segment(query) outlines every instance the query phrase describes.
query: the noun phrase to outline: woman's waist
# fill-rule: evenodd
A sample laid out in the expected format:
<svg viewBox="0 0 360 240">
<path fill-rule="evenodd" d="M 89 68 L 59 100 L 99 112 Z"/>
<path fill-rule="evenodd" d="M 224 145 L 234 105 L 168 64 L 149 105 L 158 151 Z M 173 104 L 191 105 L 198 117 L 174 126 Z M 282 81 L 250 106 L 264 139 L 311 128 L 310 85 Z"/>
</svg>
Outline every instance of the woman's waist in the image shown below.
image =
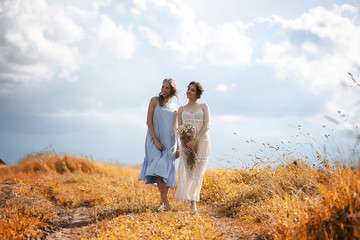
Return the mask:
<svg viewBox="0 0 360 240">
<path fill-rule="evenodd" d="M 210 134 L 206 133 L 202 136 L 201 137 L 201 138 L 197 140 L 202 141 L 209 141 L 210 140 L 209 135 Z"/>
<path fill-rule="evenodd" d="M 197 118 L 184 118 L 181 120 L 185 123 L 200 124 L 202 124 L 204 122 L 203 119 Z"/>
</svg>

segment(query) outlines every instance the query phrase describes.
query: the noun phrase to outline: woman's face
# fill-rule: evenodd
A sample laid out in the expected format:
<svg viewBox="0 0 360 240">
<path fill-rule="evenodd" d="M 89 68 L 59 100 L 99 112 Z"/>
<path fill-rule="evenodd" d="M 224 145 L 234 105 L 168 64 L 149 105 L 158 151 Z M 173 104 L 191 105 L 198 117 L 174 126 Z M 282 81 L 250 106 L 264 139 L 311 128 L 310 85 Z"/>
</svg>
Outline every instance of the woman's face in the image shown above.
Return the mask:
<svg viewBox="0 0 360 240">
<path fill-rule="evenodd" d="M 161 89 L 161 92 L 164 98 L 166 98 L 170 96 L 172 92 L 172 88 L 170 84 L 171 83 L 165 82 L 164 82 Z"/>
<path fill-rule="evenodd" d="M 187 98 L 189 99 L 196 100 L 197 98 L 196 90 L 196 86 L 193 84 L 192 84 L 188 87 L 187 92 Z"/>
</svg>

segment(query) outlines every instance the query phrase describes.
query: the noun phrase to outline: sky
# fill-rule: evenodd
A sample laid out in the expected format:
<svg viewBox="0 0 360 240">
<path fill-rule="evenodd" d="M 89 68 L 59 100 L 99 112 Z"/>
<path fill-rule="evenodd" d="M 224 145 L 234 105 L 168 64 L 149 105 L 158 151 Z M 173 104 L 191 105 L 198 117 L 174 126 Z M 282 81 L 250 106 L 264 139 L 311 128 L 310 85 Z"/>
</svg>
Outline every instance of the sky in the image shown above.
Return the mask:
<svg viewBox="0 0 360 240">
<path fill-rule="evenodd" d="M 92 158 L 96 161 L 134 165 L 143 164 L 147 108 L 151 97 L 159 94 L 163 78 L 171 77 L 176 81 L 180 91 L 178 98 L 173 99 L 179 106 L 187 104 L 186 87 L 193 80 L 201 82 L 205 90 L 199 101 L 207 103 L 211 112 L 210 135 L 212 147 L 209 167 L 239 167 L 250 166 L 263 159 L 282 161 L 311 156 L 317 151 L 321 153 L 340 153 L 343 159 L 356 148 L 360 113 L 359 109 L 360 35 L 360 4 L 358 0 L 288 0 L 225 0 L 221 1 L 207 0 L 123 0 L 50 0 L 2 0 L 0 4 L 0 158 L 8 164 L 15 164 L 27 155 L 49 151 Z"/>
</svg>

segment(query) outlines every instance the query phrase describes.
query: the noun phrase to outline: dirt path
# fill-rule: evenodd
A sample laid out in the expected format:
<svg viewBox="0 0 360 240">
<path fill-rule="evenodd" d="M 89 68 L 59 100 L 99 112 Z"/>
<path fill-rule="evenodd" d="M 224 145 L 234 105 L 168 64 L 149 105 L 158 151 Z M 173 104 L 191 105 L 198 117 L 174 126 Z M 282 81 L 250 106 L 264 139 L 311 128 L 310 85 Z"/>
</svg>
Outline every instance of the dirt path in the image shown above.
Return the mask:
<svg viewBox="0 0 360 240">
<path fill-rule="evenodd" d="M 57 240 L 89 238 L 88 226 L 94 222 L 91 212 L 93 210 L 90 208 L 86 208 L 83 207 L 79 208 L 75 208 L 61 213 L 51 221 L 51 229 L 44 230 L 45 240 Z M 221 234 L 220 239 L 228 240 L 257 239 L 256 236 L 249 236 L 245 238 L 240 236 L 243 236 L 243 229 L 235 222 L 237 221 L 230 218 L 220 217 L 212 210 L 210 206 L 204 206 L 199 208 L 199 214 L 209 216 L 214 219 L 215 225 L 218 230 Z"/>
<path fill-rule="evenodd" d="M 257 233 L 247 227 L 240 225 L 238 219 L 220 216 L 213 206 L 207 205 L 203 205 L 199 207 L 199 214 L 210 217 L 214 220 L 216 229 L 222 234 L 220 237 L 221 240 L 262 240 L 265 239 Z"/>
<path fill-rule="evenodd" d="M 201 206 L 199 209 L 199 214 L 209 216 L 214 220 L 216 228 L 217 228 L 218 232 L 222 233 L 222 234 L 219 239 L 226 240 L 242 240 L 244 239 L 249 240 L 253 240 L 257 239 L 255 235 L 248 234 L 245 238 L 244 235 L 244 230 L 238 223 L 235 219 L 219 216 L 214 210 L 211 206 Z"/>
<path fill-rule="evenodd" d="M 49 226 L 44 229 L 42 239 L 47 240 L 58 240 L 91 238 L 91 232 L 88 226 L 95 222 L 93 213 L 94 209 L 90 207 L 77 207 L 65 210 L 60 208 L 58 215 L 49 222 Z M 237 221 L 231 218 L 219 216 L 210 205 L 199 206 L 198 215 L 210 217 L 215 221 L 215 226 L 221 234 L 218 239 L 225 240 L 233 240 L 248 239 L 253 240 L 257 239 L 256 235 L 252 235 L 244 237 L 244 229 L 240 226 L 239 226 Z M 10 199 L 15 196 L 14 194 L 18 186 L 17 184 L 5 182 L 4 184 L 0 184 L 0 204 Z"/>
<path fill-rule="evenodd" d="M 47 240 L 57 240 L 78 239 L 87 238 L 91 239 L 91 231 L 88 226 L 95 222 L 94 217 L 93 208 L 89 207 L 77 207 L 65 210 L 60 208 L 58 215 L 49 222 L 49 226 L 43 229 L 43 235 L 42 239 Z M 221 234 L 217 239 L 226 240 L 233 240 L 248 239 L 253 240 L 257 239 L 256 235 L 244 237 L 244 229 L 233 219 L 219 216 L 210 205 L 203 205 L 199 207 L 198 215 L 210 217 L 215 221 L 215 226 Z M 0 184 L 0 204 L 14 197 L 14 192 L 16 192 L 17 184 L 9 183 Z"/>
<path fill-rule="evenodd" d="M 82 207 L 70 209 L 61 213 L 50 222 L 50 225 L 53 227 L 50 229 L 45 229 L 45 238 L 43 239 L 49 240 L 62 239 L 60 240 L 67 239 L 80 239 L 84 237 L 88 237 L 87 235 L 89 234 L 87 230 L 88 225 L 94 222 L 93 217 L 92 219 L 91 209 L 86 208 Z"/>
<path fill-rule="evenodd" d="M 248 230 L 243 229 L 243 228 L 236 223 L 236 220 L 229 218 L 222 218 L 214 216 L 213 217 L 213 218 L 216 224 L 217 230 L 223 233 L 220 239 L 227 240 L 253 240 L 262 239 L 264 238 L 259 238 L 257 234 L 256 233 L 252 233 Z M 246 232 L 246 234 L 243 233 Z"/>
</svg>

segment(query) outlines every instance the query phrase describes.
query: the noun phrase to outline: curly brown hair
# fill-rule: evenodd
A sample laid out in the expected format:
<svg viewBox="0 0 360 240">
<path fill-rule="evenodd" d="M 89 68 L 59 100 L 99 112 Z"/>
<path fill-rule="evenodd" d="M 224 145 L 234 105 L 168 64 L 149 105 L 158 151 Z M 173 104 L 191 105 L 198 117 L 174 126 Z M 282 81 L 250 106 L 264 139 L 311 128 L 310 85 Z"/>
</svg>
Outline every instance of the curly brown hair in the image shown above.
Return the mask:
<svg viewBox="0 0 360 240">
<path fill-rule="evenodd" d="M 203 87 L 200 82 L 194 81 L 193 81 L 189 83 L 188 88 L 188 90 L 190 86 L 193 85 L 196 87 L 196 94 L 198 99 L 200 99 L 202 94 L 204 91 Z"/>
</svg>

